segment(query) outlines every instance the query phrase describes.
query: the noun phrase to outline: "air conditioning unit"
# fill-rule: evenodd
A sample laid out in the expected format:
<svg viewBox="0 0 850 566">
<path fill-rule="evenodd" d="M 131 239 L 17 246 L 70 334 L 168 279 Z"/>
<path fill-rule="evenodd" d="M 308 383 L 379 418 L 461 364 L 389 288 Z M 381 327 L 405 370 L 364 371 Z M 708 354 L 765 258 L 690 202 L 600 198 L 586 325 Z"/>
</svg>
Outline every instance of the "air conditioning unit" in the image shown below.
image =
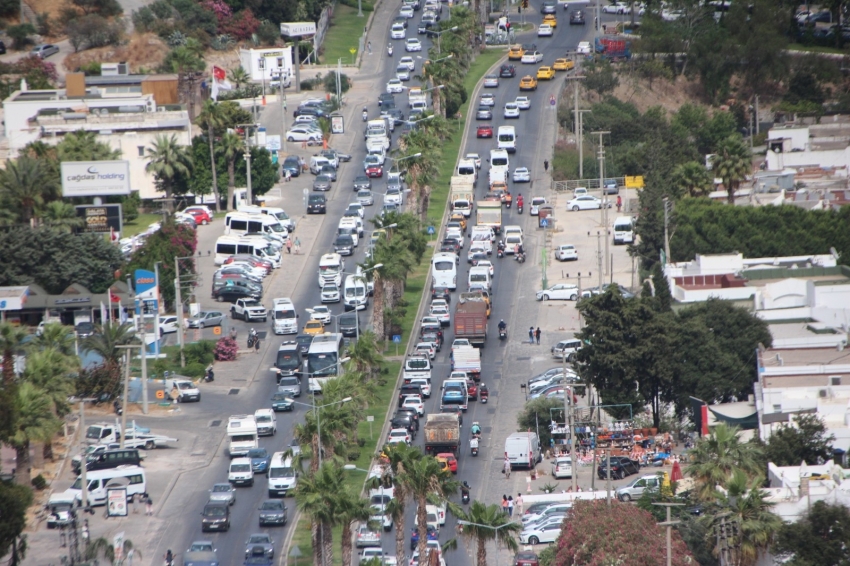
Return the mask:
<svg viewBox="0 0 850 566">
<path fill-rule="evenodd" d="M 838 386 L 842 385 L 842 377 L 840 376 L 829 376 L 829 382 L 830 386 Z"/>
<path fill-rule="evenodd" d="M 818 396 L 821 398 L 827 398 L 829 395 L 829 393 L 827 389 L 820 389 L 818 392 Z"/>
</svg>

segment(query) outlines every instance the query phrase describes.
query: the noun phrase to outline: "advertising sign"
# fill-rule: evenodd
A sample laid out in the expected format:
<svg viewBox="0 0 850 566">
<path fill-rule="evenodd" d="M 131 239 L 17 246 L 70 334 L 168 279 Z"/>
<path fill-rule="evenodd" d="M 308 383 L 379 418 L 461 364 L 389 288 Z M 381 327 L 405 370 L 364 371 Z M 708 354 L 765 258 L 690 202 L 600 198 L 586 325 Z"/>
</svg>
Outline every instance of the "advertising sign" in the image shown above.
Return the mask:
<svg viewBox="0 0 850 566">
<path fill-rule="evenodd" d="M 84 225 L 79 230 L 83 232 L 102 233 L 107 233 L 114 232 L 120 234 L 123 228 L 122 204 L 109 204 L 100 206 L 92 205 L 81 205 L 76 207 L 77 216 L 84 219 Z"/>
<path fill-rule="evenodd" d="M 331 118 L 332 134 L 344 134 L 344 119 L 342 115 L 332 115 Z"/>
<path fill-rule="evenodd" d="M 281 35 L 292 37 L 310 35 L 316 34 L 316 24 L 313 22 L 292 22 L 290 23 L 281 23 L 280 26 Z"/>
<path fill-rule="evenodd" d="M 127 488 L 109 488 L 107 491 L 107 510 L 108 516 L 113 517 L 113 516 L 122 517 L 127 516 Z"/>
<path fill-rule="evenodd" d="M 83 161 L 75 162 L 65 161 L 61 163 L 61 170 L 63 197 L 84 197 L 91 196 L 124 195 L 130 194 L 129 161 Z"/>
<path fill-rule="evenodd" d="M 156 275 L 153 271 L 138 269 L 134 273 L 134 279 L 136 295 L 137 299 L 146 299 L 144 298 L 154 299 L 158 298 L 156 293 L 157 287 Z"/>
</svg>

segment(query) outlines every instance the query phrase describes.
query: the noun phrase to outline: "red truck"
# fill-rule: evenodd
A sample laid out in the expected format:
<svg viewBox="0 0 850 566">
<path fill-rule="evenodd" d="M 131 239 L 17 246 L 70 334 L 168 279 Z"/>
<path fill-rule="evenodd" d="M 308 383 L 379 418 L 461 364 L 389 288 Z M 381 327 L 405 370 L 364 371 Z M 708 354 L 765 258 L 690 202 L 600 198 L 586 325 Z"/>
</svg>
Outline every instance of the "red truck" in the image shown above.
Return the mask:
<svg viewBox="0 0 850 566">
<path fill-rule="evenodd" d="M 457 304 L 454 316 L 455 332 L 455 338 L 463 338 L 468 339 L 471 344 L 483 347 L 487 336 L 487 306 L 484 302 L 478 301 L 468 301 L 466 302 Z"/>
</svg>

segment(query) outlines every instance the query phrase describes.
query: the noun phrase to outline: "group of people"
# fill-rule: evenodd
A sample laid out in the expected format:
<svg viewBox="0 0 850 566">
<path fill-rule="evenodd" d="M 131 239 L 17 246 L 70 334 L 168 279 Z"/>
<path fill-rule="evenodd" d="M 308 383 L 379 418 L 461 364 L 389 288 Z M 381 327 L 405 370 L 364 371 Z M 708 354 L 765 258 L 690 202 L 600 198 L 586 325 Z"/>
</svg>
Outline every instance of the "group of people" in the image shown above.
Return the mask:
<svg viewBox="0 0 850 566">
<path fill-rule="evenodd" d="M 538 326 L 536 329 L 532 326 L 531 326 L 528 333 L 530 341 L 533 345 L 536 342 L 539 346 L 542 332 Z"/>
<path fill-rule="evenodd" d="M 519 517 L 523 515 L 523 502 L 521 493 L 519 492 L 515 501 L 512 496 L 504 495 L 501 504 L 502 512 L 511 517 L 514 509 L 516 506 Z"/>
</svg>

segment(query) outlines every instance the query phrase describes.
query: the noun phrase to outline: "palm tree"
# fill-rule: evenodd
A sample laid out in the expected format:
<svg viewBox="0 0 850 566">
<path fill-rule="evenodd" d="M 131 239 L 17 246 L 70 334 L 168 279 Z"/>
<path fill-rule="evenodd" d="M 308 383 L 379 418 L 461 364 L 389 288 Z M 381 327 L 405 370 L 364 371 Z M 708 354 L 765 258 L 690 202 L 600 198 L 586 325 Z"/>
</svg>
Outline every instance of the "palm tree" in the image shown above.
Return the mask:
<svg viewBox="0 0 850 566">
<path fill-rule="evenodd" d="M 699 440 L 690 455 L 690 463 L 685 472 L 694 478 L 699 499 L 703 501 L 711 501 L 717 486 L 725 484 L 737 469 L 753 477 L 758 477 L 762 470 L 762 449 L 756 444 L 752 442 L 743 443 L 738 436 L 739 428 L 731 427 L 724 423 L 713 428 L 708 436 Z"/>
<path fill-rule="evenodd" d="M 229 132 L 224 134 L 219 144 L 218 150 L 224 157 L 227 163 L 228 183 L 227 200 L 225 210 L 229 211 L 232 205 L 235 186 L 235 163 L 238 158 L 244 154 L 245 150 L 244 139 L 233 133 Z"/>
<path fill-rule="evenodd" d="M 65 232 L 73 232 L 75 229 L 83 227 L 85 223 L 84 219 L 78 216 L 75 208 L 72 204 L 61 201 L 54 201 L 46 203 L 39 216 L 41 220 L 45 225 L 53 227 Z"/>
<path fill-rule="evenodd" d="M 406 513 L 406 505 L 410 498 L 410 493 L 405 483 L 392 479 L 404 477 L 407 470 L 424 456 L 418 448 L 412 448 L 403 442 L 386 446 L 382 453 L 388 461 L 384 474 L 379 478 L 374 478 L 372 488 L 378 488 L 380 483 L 386 486 L 394 485 L 393 498 L 387 507 L 387 511 L 391 515 L 396 526 L 396 557 L 399 564 L 406 564 L 405 552 L 406 542 L 406 532 L 404 528 Z"/>
<path fill-rule="evenodd" d="M 50 397 L 46 392 L 32 383 L 24 381 L 18 385 L 17 394 L 18 417 L 15 424 L 14 434 L 10 440 L 16 451 L 16 461 L 15 478 L 17 483 L 29 486 L 31 481 L 30 458 L 30 445 L 34 442 L 51 442 L 54 435 L 60 430 L 62 423 L 54 414 L 54 407 Z"/>
<path fill-rule="evenodd" d="M 147 148 L 147 160 L 146 171 L 155 175 L 159 189 L 165 192 L 167 199 L 172 199 L 176 180 L 179 175 L 188 176 L 192 166 L 192 159 L 187 147 L 179 143 L 176 134 L 160 135 L 156 137 L 151 147 Z M 170 200 L 168 206 L 173 210 L 173 200 Z"/>
<path fill-rule="evenodd" d="M 66 356 L 75 356 L 75 343 L 74 330 L 57 322 L 45 324 L 40 334 L 35 336 L 29 345 L 33 348 L 39 350 L 50 348 L 54 349 Z"/>
<path fill-rule="evenodd" d="M 412 499 L 417 503 L 416 522 L 419 533 L 419 566 L 424 566 L 428 564 L 426 555 L 427 543 L 427 516 L 426 507 L 429 503 L 429 499 L 446 500 L 449 494 L 457 491 L 457 483 L 451 479 L 450 474 L 446 469 L 441 468 L 436 459 L 430 456 L 425 456 L 414 462 L 405 469 L 404 473 L 396 478 L 397 483 L 404 484 Z"/>
<path fill-rule="evenodd" d="M 375 378 L 385 360 L 378 350 L 377 338 L 374 332 L 367 330 L 360 332 L 359 337 L 349 349 L 347 354 L 350 358 L 350 364 L 356 371 L 364 373 L 371 379 Z"/>
<path fill-rule="evenodd" d="M 103 358 L 106 363 L 115 366 L 119 365 L 124 355 L 122 350 L 117 346 L 129 344 L 135 340 L 135 331 L 132 324 L 128 323 L 119 323 L 110 321 L 106 321 L 101 325 L 96 326 L 96 330 L 94 334 L 85 338 L 82 343 L 81 346 L 84 351 L 93 352 Z"/>
<path fill-rule="evenodd" d="M 721 528 L 727 533 L 732 533 L 731 541 L 727 538 L 724 545 L 727 559 L 725 563 L 731 566 L 753 566 L 773 541 L 774 535 L 783 524 L 783 520 L 769 509 L 775 504 L 766 500 L 766 494 L 761 488 L 762 478 L 750 479 L 741 469 L 736 469 L 726 483 L 724 492 L 716 491 L 714 505 L 716 512 L 706 514 L 700 520 L 705 524 L 708 544 L 715 544 L 715 554 L 723 552 L 719 545 L 717 534 Z"/>
<path fill-rule="evenodd" d="M 325 462 L 317 471 L 299 479 L 295 492 L 296 506 L 311 520 L 313 559 L 314 566 L 328 566 L 333 563 L 332 528 L 339 521 L 337 501 L 345 495 L 346 489 L 343 483 L 343 472 L 339 466 L 331 462 Z"/>
<path fill-rule="evenodd" d="M 673 176 L 675 185 L 680 195 L 686 194 L 692 197 L 699 197 L 706 196 L 711 190 L 713 184 L 711 177 L 706 169 L 699 163 L 693 161 L 681 164 L 674 169 Z"/>
<path fill-rule="evenodd" d="M 125 563 L 130 552 L 132 549 L 134 557 L 143 558 L 141 551 L 135 547 L 131 540 L 125 539 L 122 546 L 122 559 L 118 562 L 115 561 L 115 555 L 113 543 L 105 538 L 101 537 L 94 540 L 85 548 L 85 560 L 95 560 L 102 555 L 108 562 L 114 565 L 120 565 Z"/>
<path fill-rule="evenodd" d="M 122 151 L 113 149 L 108 144 L 98 141 L 98 132 L 80 130 L 66 134 L 56 149 L 57 156 L 59 161 L 89 161 L 112 160 L 120 159 Z"/>
<path fill-rule="evenodd" d="M 214 148 L 214 133 L 216 129 L 220 128 L 224 125 L 226 118 L 225 110 L 219 104 L 209 98 L 204 103 L 203 108 L 196 121 L 207 128 L 207 134 L 210 153 L 212 180 L 212 189 L 216 199 L 216 212 L 220 212 L 220 196 L 217 181 L 217 171 Z"/>
<path fill-rule="evenodd" d="M 721 179 L 727 192 L 727 200 L 729 204 L 734 204 L 735 194 L 740 184 L 752 170 L 751 155 L 749 150 L 739 136 L 733 135 L 721 141 L 716 149 L 715 154 L 711 159 L 713 176 Z"/>
<path fill-rule="evenodd" d="M 229 71 L 230 80 L 233 84 L 236 90 L 239 90 L 243 84 L 250 82 L 250 77 L 246 70 L 240 66 Z"/>
<path fill-rule="evenodd" d="M 18 394 L 18 384 L 16 380 L 16 357 L 24 348 L 24 344 L 29 335 L 23 330 L 7 322 L 1 322 L 0 327 L 0 351 L 2 351 L 2 383 L 0 383 L 0 439 L 6 440 L 13 435 L 18 421 L 19 409 L 17 400 Z"/>
<path fill-rule="evenodd" d="M 44 204 L 46 195 L 54 194 L 59 181 L 58 177 L 51 173 L 44 161 L 24 155 L 15 160 L 7 160 L 4 169 L 0 170 L 0 197 L 16 211 L 19 223 L 32 225 L 37 210 Z"/>
<path fill-rule="evenodd" d="M 47 348 L 37 351 L 30 351 L 27 356 L 26 365 L 20 381 L 31 383 L 41 389 L 51 400 L 58 416 L 64 416 L 69 410 L 68 399 L 74 392 L 74 383 L 68 376 L 79 368 L 79 358 L 73 355 L 68 356 L 53 348 Z"/>
<path fill-rule="evenodd" d="M 341 546 L 342 566 L 351 566 L 353 553 L 352 540 L 352 525 L 361 522 L 367 522 L 370 518 L 372 513 L 369 501 L 347 491 L 344 491 L 336 501 L 337 511 L 337 519 L 341 527 Z"/>
<path fill-rule="evenodd" d="M 462 526 L 461 536 L 476 542 L 477 546 L 476 553 L 476 566 L 487 566 L 487 542 L 495 539 L 497 547 L 501 544 L 511 551 L 518 551 L 518 546 L 516 535 L 521 529 L 521 523 L 513 522 L 502 510 L 499 506 L 494 504 L 486 505 L 476 500 L 471 503 L 468 513 L 461 510 L 454 511 L 459 520 L 471 523 Z"/>
</svg>

